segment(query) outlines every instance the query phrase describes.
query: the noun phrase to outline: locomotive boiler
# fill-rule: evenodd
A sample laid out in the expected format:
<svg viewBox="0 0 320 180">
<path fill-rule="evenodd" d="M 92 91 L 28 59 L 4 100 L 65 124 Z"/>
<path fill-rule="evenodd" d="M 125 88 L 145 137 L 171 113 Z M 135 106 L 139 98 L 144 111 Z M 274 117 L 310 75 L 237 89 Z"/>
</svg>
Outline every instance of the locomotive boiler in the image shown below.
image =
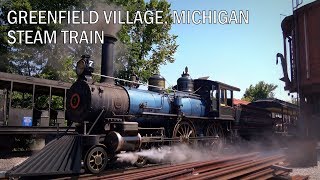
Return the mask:
<svg viewBox="0 0 320 180">
<path fill-rule="evenodd" d="M 193 90 L 193 85 L 187 69 L 178 80 L 178 90 L 181 91 L 174 94 L 164 93 L 165 87 L 165 79 L 159 75 L 150 76 L 148 91 L 134 88 L 115 85 L 113 74 L 113 51 L 112 51 L 114 43 L 117 40 L 111 36 L 105 36 L 105 41 L 103 46 L 101 72 L 102 76 L 100 83 L 90 83 L 90 71 L 93 71 L 93 67 L 89 67 L 91 63 L 88 56 L 82 56 L 82 59 L 77 64 L 78 81 L 74 83 L 70 89 L 68 99 L 68 118 L 73 122 L 95 121 L 95 117 L 98 117 L 100 112 L 103 117 L 114 117 L 140 114 L 144 112 L 168 114 L 178 111 L 189 116 L 205 116 L 205 103 L 199 97 L 189 95 Z"/>
</svg>

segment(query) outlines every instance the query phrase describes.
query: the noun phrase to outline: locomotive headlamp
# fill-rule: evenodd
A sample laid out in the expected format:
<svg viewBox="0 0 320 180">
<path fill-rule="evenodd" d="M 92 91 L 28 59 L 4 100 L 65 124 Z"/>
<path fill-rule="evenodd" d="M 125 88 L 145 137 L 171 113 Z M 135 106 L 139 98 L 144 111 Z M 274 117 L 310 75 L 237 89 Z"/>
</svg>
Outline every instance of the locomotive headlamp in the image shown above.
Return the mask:
<svg viewBox="0 0 320 180">
<path fill-rule="evenodd" d="M 82 75 L 84 71 L 86 66 L 85 61 L 81 59 L 81 60 L 78 61 L 76 67 L 76 73 L 78 76 Z"/>
<path fill-rule="evenodd" d="M 76 69 L 76 74 L 81 78 L 85 78 L 85 76 L 91 76 L 93 71 L 94 71 L 94 63 L 91 59 L 90 61 L 90 56 L 88 55 L 84 55 L 80 56 L 83 57 L 77 62 Z"/>
</svg>

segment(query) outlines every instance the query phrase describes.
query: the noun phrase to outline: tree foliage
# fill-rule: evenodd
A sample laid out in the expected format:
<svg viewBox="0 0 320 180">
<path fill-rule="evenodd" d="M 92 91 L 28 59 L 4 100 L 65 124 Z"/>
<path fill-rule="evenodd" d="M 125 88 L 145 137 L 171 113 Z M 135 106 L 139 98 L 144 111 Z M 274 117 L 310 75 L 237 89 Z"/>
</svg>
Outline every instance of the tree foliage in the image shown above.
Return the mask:
<svg viewBox="0 0 320 180">
<path fill-rule="evenodd" d="M 172 22 L 170 11 L 170 4 L 164 0 L 151 0 L 146 2 L 143 0 L 101 0 L 97 1 L 79 0 L 67 0 L 63 1 L 57 0 L 6 0 L 1 2 L 0 17 L 0 59 L 0 71 L 40 77 L 56 80 L 70 81 L 70 76 L 74 76 L 73 70 L 75 63 L 82 54 L 88 54 L 93 56 L 97 66 L 99 66 L 101 50 L 101 44 L 62 44 L 58 34 L 57 44 L 51 44 L 43 45 L 39 44 L 31 45 L 25 45 L 17 44 L 11 45 L 7 43 L 7 34 L 9 30 L 38 30 L 42 31 L 47 30 L 51 32 L 55 30 L 82 30 L 94 30 L 106 26 L 111 26 L 104 23 L 96 25 L 89 25 L 85 27 L 77 25 L 53 24 L 9 24 L 7 20 L 7 13 L 11 10 L 23 10 L 27 11 L 34 10 L 54 11 L 65 10 L 82 10 L 86 11 L 93 10 L 113 10 L 120 6 L 126 11 L 130 12 L 130 21 L 133 21 L 136 11 L 144 12 L 148 10 L 154 11 L 159 10 L 163 11 L 162 20 L 166 24 L 143 24 L 139 23 L 122 25 L 117 35 L 121 43 L 117 43 L 116 50 L 116 66 L 117 70 L 115 75 L 121 78 L 128 79 L 133 73 L 139 76 L 144 83 L 151 74 L 159 72 L 159 67 L 164 64 L 174 62 L 173 56 L 177 48 L 176 41 L 177 36 L 170 34 Z M 97 72 L 100 69 L 96 68 Z"/>
<path fill-rule="evenodd" d="M 77 29 L 71 25 L 61 24 L 9 24 L 7 18 L 7 13 L 11 10 L 38 11 L 36 10 L 49 11 L 74 10 L 85 9 L 91 5 L 88 0 L 68 0 L 64 1 L 56 0 L 7 0 L 1 3 L 0 16 L 0 20 L 1 24 L 0 29 L 0 56 L 1 60 L 0 65 L 0 71 L 19 74 L 39 77 L 54 80 L 60 80 L 70 82 L 75 78 L 74 67 L 74 62 L 80 58 L 82 54 L 97 54 L 96 52 L 101 50 L 100 46 L 97 47 L 95 44 L 62 44 L 62 37 L 58 34 L 56 44 L 36 44 L 32 45 L 18 44 L 18 43 L 11 45 L 7 43 L 8 38 L 7 34 L 9 30 L 31 30 L 34 32 L 39 31 L 41 32 L 45 30 L 51 32 L 55 30 L 58 32 L 63 29 L 64 30 Z"/>
<path fill-rule="evenodd" d="M 117 76 L 124 79 L 128 79 L 131 74 L 136 74 L 144 83 L 153 73 L 159 73 L 160 64 L 161 65 L 174 62 L 174 54 L 176 51 L 178 46 L 176 43 L 177 36 L 170 33 L 172 22 L 172 18 L 170 12 L 170 3 L 164 0 L 152 0 L 148 1 L 140 0 L 109 0 L 109 3 L 113 3 L 122 7 L 124 11 L 128 11 L 130 14 L 129 20 L 132 21 L 135 17 L 135 13 L 138 11 L 144 12 L 149 11 L 163 11 L 162 18 L 163 24 L 158 24 L 154 23 L 148 24 L 144 23 L 144 24 L 139 23 L 133 24 L 124 24 L 118 33 L 118 37 L 122 43 L 126 46 L 127 51 L 121 57 L 117 58 L 117 63 L 123 66 L 118 72 Z M 149 15 L 148 18 L 154 17 L 156 15 Z"/>
<path fill-rule="evenodd" d="M 62 28 L 62 25 L 58 24 L 23 24 L 25 23 L 19 24 L 9 24 L 7 17 L 8 12 L 12 10 L 19 11 L 29 11 L 34 10 L 53 11 L 66 10 L 70 8 L 70 7 L 79 6 L 83 4 L 81 0 L 64 0 L 63 3 L 59 0 L 5 0 L 0 3 L 1 10 L 0 8 L 0 21 L 1 25 L 0 32 L 0 41 L 1 43 L 0 48 L 0 52 L 4 53 L 9 51 L 13 48 L 19 48 L 20 44 L 10 45 L 7 42 L 7 32 L 10 30 L 33 30 L 34 32 L 38 30 L 41 31 L 47 30 L 51 32 Z"/>
<path fill-rule="evenodd" d="M 274 96 L 274 92 L 273 92 L 277 87 L 277 85 L 265 83 L 264 81 L 260 81 L 255 85 L 250 85 L 250 87 L 246 89 L 245 93 L 244 94 L 242 99 L 248 101 L 252 102 L 257 100 L 260 99 L 273 98 Z"/>
<path fill-rule="evenodd" d="M 1 2 L 0 16 L 0 20 L 1 24 L 0 29 L 0 50 L 1 66 L 0 71 L 19 74 L 21 75 L 38 76 L 47 72 L 52 75 L 57 69 L 61 69 L 61 67 L 49 67 L 50 63 L 55 65 L 59 64 L 56 58 L 51 57 L 59 57 L 59 53 L 56 52 L 56 45 L 40 45 L 42 44 L 27 45 L 16 43 L 12 45 L 7 43 L 8 38 L 7 34 L 9 30 L 31 30 L 35 33 L 37 31 L 43 32 L 45 30 L 51 32 L 55 30 L 59 30 L 64 26 L 60 24 L 9 24 L 7 17 L 8 12 L 12 10 L 19 11 L 27 11 L 36 10 L 53 11 L 66 10 L 70 8 L 82 5 L 81 0 L 68 0 L 64 1 L 54 0 L 6 0 Z M 57 76 L 48 79 L 59 79 Z M 47 71 L 52 69 L 52 72 Z M 33 36 L 35 34 L 30 34 Z"/>
</svg>

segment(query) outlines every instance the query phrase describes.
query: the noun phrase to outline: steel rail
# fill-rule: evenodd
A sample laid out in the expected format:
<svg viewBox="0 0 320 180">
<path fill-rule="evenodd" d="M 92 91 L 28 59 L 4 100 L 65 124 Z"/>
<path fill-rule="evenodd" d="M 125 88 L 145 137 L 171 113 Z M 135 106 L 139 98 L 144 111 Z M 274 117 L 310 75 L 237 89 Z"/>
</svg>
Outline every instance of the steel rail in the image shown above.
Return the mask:
<svg viewBox="0 0 320 180">
<path fill-rule="evenodd" d="M 171 173 L 165 174 L 158 176 L 153 176 L 150 178 L 146 178 L 146 179 L 147 180 L 164 180 L 166 179 L 175 177 L 181 175 L 190 173 L 188 174 L 190 174 L 195 170 L 192 168 L 189 169 L 186 169 L 178 171 Z M 141 179 L 145 179 L 145 177 L 143 178 Z"/>
<path fill-rule="evenodd" d="M 279 154 L 266 156 L 258 153 L 252 153 L 243 155 L 225 157 L 207 161 L 165 165 L 143 168 L 118 171 L 111 174 L 104 174 L 88 176 L 81 176 L 77 179 L 106 179 L 121 180 L 125 179 L 132 180 L 142 180 L 146 179 L 151 180 L 174 179 L 211 179 L 230 179 L 234 178 L 243 180 L 254 179 L 263 179 L 270 178 L 281 175 L 287 175 L 289 174 L 287 170 L 283 169 L 272 168 L 272 166 L 284 160 L 284 156 Z"/>
<path fill-rule="evenodd" d="M 125 179 L 130 179 L 134 180 L 150 178 L 151 177 L 158 176 L 163 174 L 172 173 L 176 171 L 182 171 L 183 169 L 190 168 L 197 168 L 201 167 L 217 165 L 219 163 L 224 163 L 226 162 L 235 160 L 239 158 L 244 159 L 242 158 L 246 158 L 249 156 L 242 156 L 240 157 L 225 158 L 225 159 L 211 161 L 203 162 L 188 163 L 181 166 L 171 166 L 166 168 L 160 169 L 156 169 L 151 171 L 147 171 L 139 173 L 129 174 L 131 175 L 120 176 L 113 179 L 115 180 L 120 179 L 118 180 Z"/>
<path fill-rule="evenodd" d="M 259 154 L 256 152 L 244 155 L 240 155 L 228 157 L 212 160 L 207 161 L 187 163 L 174 165 L 166 165 L 168 166 L 146 168 L 133 170 L 124 172 L 119 174 L 119 173 L 112 174 L 99 176 L 100 177 L 94 177 L 91 179 L 101 179 L 110 178 L 115 179 L 117 178 L 122 179 L 126 178 L 130 179 L 137 178 L 141 177 L 147 174 L 147 175 L 151 173 L 155 172 L 159 174 L 163 173 L 167 173 L 175 171 L 182 170 L 188 168 L 192 168 L 194 167 L 199 168 L 209 166 L 216 165 L 220 163 L 224 163 L 237 160 L 240 159 L 244 159 L 257 156 Z M 89 177 L 83 177 L 87 179 Z"/>
<path fill-rule="evenodd" d="M 262 170 L 248 175 L 238 179 L 240 180 L 244 180 L 261 179 L 268 179 L 274 177 L 276 174 L 276 176 L 281 175 L 289 172 L 282 170 L 276 170 L 271 168 L 267 168 L 267 169 Z"/>
<path fill-rule="evenodd" d="M 258 166 L 254 166 L 250 168 L 247 168 L 237 172 L 234 172 L 229 175 L 229 174 L 222 177 L 219 177 L 219 179 L 225 180 L 241 176 L 247 174 L 263 169 L 272 165 L 275 163 L 276 163 L 280 160 L 275 160 L 271 161 L 271 162 L 267 164 L 263 164 Z M 284 160 L 283 158 L 282 160 Z"/>
<path fill-rule="evenodd" d="M 247 162 L 234 166 L 229 167 L 222 169 L 220 169 L 216 171 L 204 173 L 196 176 L 185 178 L 188 179 L 196 178 L 199 179 L 211 179 L 215 178 L 224 179 L 228 179 L 237 177 L 237 176 L 246 174 L 253 171 L 254 168 L 256 170 L 260 168 L 261 170 L 261 165 L 259 164 L 263 164 L 263 167 L 267 167 L 272 165 L 276 162 L 279 162 L 280 158 L 284 157 L 281 155 L 277 155 L 279 156 L 275 156 L 264 158 L 258 159 L 255 161 L 251 162 Z"/>
</svg>

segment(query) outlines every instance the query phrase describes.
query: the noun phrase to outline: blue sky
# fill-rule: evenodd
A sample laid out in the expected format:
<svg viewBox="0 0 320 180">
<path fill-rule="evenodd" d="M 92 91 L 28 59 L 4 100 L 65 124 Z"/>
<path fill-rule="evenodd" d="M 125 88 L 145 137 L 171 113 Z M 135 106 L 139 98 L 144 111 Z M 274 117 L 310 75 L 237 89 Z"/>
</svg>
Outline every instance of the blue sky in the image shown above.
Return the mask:
<svg viewBox="0 0 320 180">
<path fill-rule="evenodd" d="M 281 66 L 276 64 L 276 54 L 279 52 L 283 53 L 282 33 L 280 25 L 284 17 L 279 14 L 292 15 L 292 0 L 260 0 L 258 1 L 248 0 L 168 0 L 171 4 L 171 9 L 179 11 L 184 10 L 201 10 L 226 10 L 229 12 L 232 10 L 249 10 L 249 24 L 226 25 L 214 24 L 202 24 L 198 25 L 190 24 L 173 24 L 171 33 L 178 35 L 177 43 L 179 46 L 175 56 L 175 62 L 161 67 L 160 72 L 167 80 L 171 85 L 176 84 L 176 80 L 181 74 L 185 66 L 189 66 L 189 71 L 193 79 L 209 75 L 211 79 L 226 83 L 240 88 L 242 91 L 234 93 L 236 98 L 241 98 L 246 88 L 262 80 L 268 83 L 272 83 L 278 85 L 275 94 L 278 99 L 290 100 L 289 94 L 283 90 L 284 84 L 278 79 L 283 76 Z M 304 4 L 314 1 L 312 0 L 304 0 Z"/>
</svg>

